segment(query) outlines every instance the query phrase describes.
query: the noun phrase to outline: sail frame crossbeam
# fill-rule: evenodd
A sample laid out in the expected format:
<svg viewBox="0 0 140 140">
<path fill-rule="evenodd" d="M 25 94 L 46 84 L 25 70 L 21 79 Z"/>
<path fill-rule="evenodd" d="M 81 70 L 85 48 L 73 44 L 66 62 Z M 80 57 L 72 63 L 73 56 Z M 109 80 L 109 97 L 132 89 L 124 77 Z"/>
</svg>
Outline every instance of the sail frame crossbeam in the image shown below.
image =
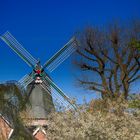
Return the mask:
<svg viewBox="0 0 140 140">
<path fill-rule="evenodd" d="M 75 44 L 76 40 L 74 36 L 68 43 L 63 46 L 65 47 L 63 47 L 56 53 L 47 61 L 45 63 L 43 67 L 43 69 L 48 68 L 48 70 L 50 66 L 51 67 L 57 60 L 61 59 L 61 56 L 62 58 L 64 54 L 64 57 L 67 52 L 68 54 L 70 49 L 71 51 L 71 48 L 75 47 L 77 45 L 72 45 Z"/>
<path fill-rule="evenodd" d="M 19 57 L 23 59 L 30 67 L 34 67 L 35 63 L 37 63 L 37 60 L 34 58 L 33 57 L 30 53 L 25 50 L 25 48 L 23 48 L 23 46 L 19 43 L 18 42 L 8 31 L 2 35 L 1 38 L 13 51 L 19 55 Z"/>
</svg>

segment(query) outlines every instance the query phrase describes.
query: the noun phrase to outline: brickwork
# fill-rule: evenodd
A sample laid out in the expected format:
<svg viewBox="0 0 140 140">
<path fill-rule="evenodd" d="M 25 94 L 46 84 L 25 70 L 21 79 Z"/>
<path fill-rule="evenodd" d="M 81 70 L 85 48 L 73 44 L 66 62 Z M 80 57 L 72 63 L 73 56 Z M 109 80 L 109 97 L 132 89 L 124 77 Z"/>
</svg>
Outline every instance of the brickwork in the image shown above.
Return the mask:
<svg viewBox="0 0 140 140">
<path fill-rule="evenodd" d="M 2 117 L 0 117 L 0 140 L 7 140 L 9 138 L 10 134 L 12 131 L 12 129 L 9 124 L 7 120 L 6 120 Z"/>
<path fill-rule="evenodd" d="M 39 119 L 41 120 L 31 120 L 29 124 L 26 126 L 27 128 L 31 126 L 34 126 L 34 128 L 32 132 L 31 132 L 34 137 L 38 140 L 48 140 L 46 133 L 46 131 L 47 121 L 42 119 L 43 120 Z M 8 140 L 8 138 L 12 135 L 13 129 L 12 129 L 10 124 L 4 117 L 0 116 L 0 140 Z"/>
<path fill-rule="evenodd" d="M 31 126 L 34 126 L 34 129 L 32 131 L 32 135 L 38 140 L 48 140 L 46 133 L 46 128 L 45 128 L 48 124 L 47 125 L 47 120 L 45 119 L 32 119 L 32 121 L 31 119 L 27 125 L 27 128 Z"/>
<path fill-rule="evenodd" d="M 44 132 L 40 130 L 33 136 L 38 140 L 48 140 L 46 134 L 42 133 Z"/>
</svg>

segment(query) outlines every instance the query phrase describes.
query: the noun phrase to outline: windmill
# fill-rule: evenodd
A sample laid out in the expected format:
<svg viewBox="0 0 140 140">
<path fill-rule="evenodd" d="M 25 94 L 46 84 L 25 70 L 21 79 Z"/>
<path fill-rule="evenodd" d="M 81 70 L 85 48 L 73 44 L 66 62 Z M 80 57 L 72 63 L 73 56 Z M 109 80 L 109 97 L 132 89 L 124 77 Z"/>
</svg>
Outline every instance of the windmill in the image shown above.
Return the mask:
<svg viewBox="0 0 140 140">
<path fill-rule="evenodd" d="M 49 113 L 54 109 L 54 105 L 52 97 L 56 99 L 62 104 L 73 107 L 75 110 L 77 106 L 73 104 L 71 100 L 53 81 L 45 70 L 49 70 L 47 71 L 51 72 L 54 70 L 65 60 L 77 49 L 77 42 L 75 37 L 74 37 L 66 44 L 55 54 L 47 61 L 46 61 L 44 65 L 41 65 L 40 60 L 35 59 L 21 44 L 17 41 L 11 33 L 7 31 L 1 37 L 1 38 L 14 52 L 32 68 L 32 72 L 26 75 L 18 81 L 22 87 L 23 88 L 27 89 L 28 94 L 28 98 L 27 101 L 29 98 L 31 105 L 31 109 L 29 110 L 31 118 L 46 118 Z"/>
</svg>

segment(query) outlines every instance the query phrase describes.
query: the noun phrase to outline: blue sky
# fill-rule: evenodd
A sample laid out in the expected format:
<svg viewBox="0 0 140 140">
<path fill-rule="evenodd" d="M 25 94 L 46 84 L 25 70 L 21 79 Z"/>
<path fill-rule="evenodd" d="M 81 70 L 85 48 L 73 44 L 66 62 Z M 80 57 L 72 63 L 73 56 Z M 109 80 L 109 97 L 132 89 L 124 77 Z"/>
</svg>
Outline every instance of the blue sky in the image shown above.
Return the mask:
<svg viewBox="0 0 140 140">
<path fill-rule="evenodd" d="M 0 34 L 4 33 L 5 31 L 9 30 L 24 47 L 36 58 L 40 58 L 42 63 L 43 63 L 53 55 L 57 51 L 78 31 L 89 25 L 103 26 L 115 20 L 119 20 L 123 22 L 127 22 L 133 18 L 140 18 L 140 0 L 39 0 L 41 1 L 33 0 L 26 0 L 22 1 L 16 0 L 0 0 Z M 68 59 L 51 74 L 51 75 L 54 80 L 69 96 L 77 98 L 80 104 L 85 96 L 88 102 L 92 97 L 97 97 L 97 95 L 83 90 L 76 86 L 75 77 L 75 72 L 71 64 L 71 59 Z M 28 73 L 32 70 L 0 40 L 0 81 L 4 81 L 13 79 L 18 80 L 27 73 Z"/>
</svg>

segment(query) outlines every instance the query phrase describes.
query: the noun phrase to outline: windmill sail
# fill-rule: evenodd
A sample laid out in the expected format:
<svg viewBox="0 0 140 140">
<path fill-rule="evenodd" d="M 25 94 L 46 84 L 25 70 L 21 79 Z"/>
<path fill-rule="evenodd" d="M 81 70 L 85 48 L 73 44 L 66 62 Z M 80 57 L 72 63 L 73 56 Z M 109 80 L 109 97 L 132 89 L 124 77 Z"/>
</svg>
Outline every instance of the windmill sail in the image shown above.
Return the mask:
<svg viewBox="0 0 140 140">
<path fill-rule="evenodd" d="M 77 39 L 73 38 L 61 49 L 42 66 L 41 67 L 40 61 L 36 60 L 30 53 L 26 51 L 20 43 L 19 43 L 8 31 L 1 36 L 0 37 L 15 53 L 17 53 L 31 68 L 32 66 L 32 72 L 26 75 L 21 79 L 17 82 L 15 83 L 16 85 L 21 91 L 20 93 L 16 91 L 19 98 L 24 97 L 23 103 L 26 107 L 27 118 L 31 120 L 31 122 L 28 127 L 34 135 L 34 131 L 37 131 L 30 128 L 37 128 L 35 129 L 41 128 L 49 126 L 48 125 L 46 120 L 49 114 L 56 110 L 59 111 L 63 111 L 66 109 L 70 109 L 75 108 L 73 109 L 77 110 L 77 106 L 71 101 L 69 97 L 65 95 L 65 94 L 51 79 L 44 69 L 46 68 L 51 72 L 57 67 L 65 60 L 75 51 L 76 51 L 78 44 Z M 13 106 L 14 104 L 17 108 L 18 103 L 16 99 L 16 96 L 12 96 Z M 5 94 L 5 97 L 9 98 L 9 96 Z"/>
<path fill-rule="evenodd" d="M 27 49 L 26 51 L 21 44 L 12 36 L 12 34 L 7 31 L 7 32 L 2 35 L 1 38 L 9 47 L 23 59 L 30 67 L 34 67 L 35 65 L 38 61 L 28 52 L 27 53 Z"/>
<path fill-rule="evenodd" d="M 27 74 L 17 82 L 22 86 L 22 88 L 26 88 L 34 79 L 29 75 Z"/>
<path fill-rule="evenodd" d="M 55 84 L 45 72 L 44 69 L 46 68 L 51 72 L 57 67 L 65 60 L 75 51 L 77 50 L 78 43 L 75 37 L 74 37 L 61 49 L 44 64 L 44 66 L 41 66 L 38 60 L 35 59 L 30 53 L 26 51 L 20 43 L 7 31 L 1 37 L 2 40 L 14 51 L 31 67 L 33 68 L 33 70 L 30 74 L 26 75 L 20 80 L 18 82 L 19 85 L 21 85 L 21 89 L 26 89 L 28 94 L 28 98 L 27 103 L 29 99 L 32 107 L 30 110 L 32 118 L 45 118 L 53 108 L 54 111 L 54 106 L 52 98 L 53 97 L 61 103 L 65 105 L 67 107 L 71 106 L 75 109 L 77 108 L 75 104 L 73 104 L 69 97 L 65 95 L 63 91 Z"/>
<path fill-rule="evenodd" d="M 72 102 L 68 96 L 54 83 L 47 75 L 45 78 L 45 79 L 51 86 L 53 89 L 54 90 L 56 91 L 58 95 L 62 96 L 64 100 L 76 110 L 77 108 L 77 106 L 73 103 Z"/>
<path fill-rule="evenodd" d="M 76 49 L 77 45 L 77 42 L 74 36 L 66 45 L 63 45 L 65 46 L 61 49 L 53 56 L 44 64 L 43 69 L 46 68 L 51 72 L 56 68 L 66 59 L 75 51 L 76 51 L 77 47 Z"/>
<path fill-rule="evenodd" d="M 58 107 L 61 107 L 61 105 L 67 108 L 70 106 L 71 106 L 64 98 L 50 86 L 46 85 L 44 81 L 40 86 L 47 92 L 49 92 L 50 88 L 51 88 L 51 93 L 49 94 L 52 96 L 54 104 L 54 106 L 56 102 L 56 107 L 58 104 Z"/>
</svg>

